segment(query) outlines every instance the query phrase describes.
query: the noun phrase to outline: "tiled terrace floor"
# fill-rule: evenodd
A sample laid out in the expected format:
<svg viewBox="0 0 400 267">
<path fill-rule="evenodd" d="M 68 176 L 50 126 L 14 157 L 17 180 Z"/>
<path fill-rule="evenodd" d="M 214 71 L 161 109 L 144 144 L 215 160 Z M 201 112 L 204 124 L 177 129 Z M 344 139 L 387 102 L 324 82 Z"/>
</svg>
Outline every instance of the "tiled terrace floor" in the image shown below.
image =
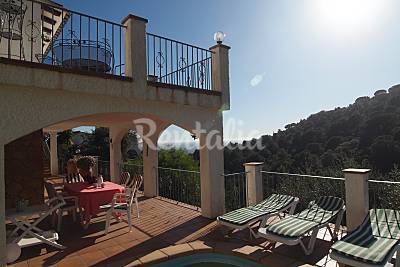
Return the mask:
<svg viewBox="0 0 400 267">
<path fill-rule="evenodd" d="M 270 267 L 277 266 L 300 266 L 306 263 L 311 265 L 330 266 L 336 266 L 335 262 L 326 260 L 330 244 L 328 241 L 318 240 L 315 251 L 312 256 L 305 256 L 299 246 L 294 247 L 280 246 L 272 250 L 268 243 L 261 239 L 250 242 L 240 241 L 237 237 L 248 237 L 248 231 L 234 233 L 231 238 L 225 237 L 226 228 L 217 226 L 215 221 L 203 218 L 198 211 L 164 200 L 156 198 L 145 199 L 141 198 L 140 207 L 141 214 L 140 218 L 134 218 L 134 224 L 133 231 L 129 233 L 126 222 L 113 223 L 107 236 L 103 234 L 105 224 L 102 216 L 97 217 L 85 231 L 78 223 L 74 223 L 69 218 L 65 218 L 62 232 L 60 234 L 60 243 L 68 248 L 60 251 L 44 245 L 23 249 L 21 258 L 11 266 L 61 266 L 121 266 L 148 263 L 155 259 L 167 259 L 178 252 L 191 253 L 195 251 L 214 251 L 220 253 L 236 254 L 256 260 Z M 174 248 L 162 249 L 176 244 L 182 244 Z"/>
</svg>

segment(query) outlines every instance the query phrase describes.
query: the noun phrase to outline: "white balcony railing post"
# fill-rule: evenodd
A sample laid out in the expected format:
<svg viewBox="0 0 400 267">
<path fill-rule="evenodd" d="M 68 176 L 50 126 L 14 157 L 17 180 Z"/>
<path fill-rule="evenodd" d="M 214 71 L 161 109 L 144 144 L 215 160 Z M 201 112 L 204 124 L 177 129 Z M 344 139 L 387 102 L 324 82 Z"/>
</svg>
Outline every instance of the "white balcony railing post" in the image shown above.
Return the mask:
<svg viewBox="0 0 400 267">
<path fill-rule="evenodd" d="M 144 90 L 146 88 L 147 76 L 146 44 L 146 25 L 149 20 L 133 15 L 129 15 L 123 19 L 122 23 L 126 28 L 124 38 L 124 48 L 125 76 L 132 78 L 136 88 Z"/>
<path fill-rule="evenodd" d="M 247 193 L 246 191 L 247 199 L 247 205 L 254 205 L 261 202 L 263 199 L 263 189 L 262 174 L 261 172 L 263 167 L 263 163 L 261 162 L 253 162 L 249 163 L 245 163 L 244 165 L 246 174 L 246 183 Z"/>
<path fill-rule="evenodd" d="M 346 219 L 347 227 L 349 231 L 353 230 L 361 224 L 368 213 L 369 209 L 369 201 L 368 180 L 371 169 L 345 169 L 343 171 L 345 178 L 346 204 Z"/>
<path fill-rule="evenodd" d="M 212 52 L 212 86 L 213 90 L 218 91 L 222 93 L 222 110 L 230 110 L 230 94 L 229 71 L 229 53 L 230 47 L 222 44 L 218 44 L 210 48 Z"/>
</svg>

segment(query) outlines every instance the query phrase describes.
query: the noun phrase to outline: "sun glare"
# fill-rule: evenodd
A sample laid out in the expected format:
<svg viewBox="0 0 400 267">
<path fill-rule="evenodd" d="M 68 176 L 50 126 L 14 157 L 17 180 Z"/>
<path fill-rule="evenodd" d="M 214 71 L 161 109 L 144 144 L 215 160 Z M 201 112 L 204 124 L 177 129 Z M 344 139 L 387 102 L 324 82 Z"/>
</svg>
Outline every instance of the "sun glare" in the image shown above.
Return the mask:
<svg viewBox="0 0 400 267">
<path fill-rule="evenodd" d="M 361 34 L 369 31 L 375 27 L 381 22 L 385 14 L 388 10 L 388 5 L 389 1 L 385 0 L 316 0 L 312 2 L 318 17 L 317 24 L 329 33 L 352 34 Z"/>
</svg>

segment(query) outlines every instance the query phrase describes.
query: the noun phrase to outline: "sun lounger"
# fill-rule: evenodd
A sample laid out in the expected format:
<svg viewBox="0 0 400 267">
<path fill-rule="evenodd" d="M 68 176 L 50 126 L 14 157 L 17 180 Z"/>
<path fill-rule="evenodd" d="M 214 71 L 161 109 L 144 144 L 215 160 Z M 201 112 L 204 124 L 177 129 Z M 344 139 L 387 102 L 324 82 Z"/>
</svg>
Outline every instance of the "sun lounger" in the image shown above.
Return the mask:
<svg viewBox="0 0 400 267">
<path fill-rule="evenodd" d="M 317 236 L 319 229 L 327 227 L 333 239 L 337 239 L 337 233 L 343 216 L 344 208 L 344 202 L 341 198 L 333 197 L 321 197 L 317 201 L 309 203 L 309 208 L 297 214 L 289 216 L 277 222 L 267 226 L 259 228 L 257 236 L 265 238 L 268 240 L 282 243 L 288 245 L 295 245 L 300 244 L 306 255 L 309 255 L 313 252 Z M 303 238 L 311 232 L 310 240 L 307 247 L 304 243 Z M 328 224 L 334 220 L 336 218 L 335 228 L 333 233 Z"/>
<path fill-rule="evenodd" d="M 264 227 L 267 221 L 270 217 L 278 215 L 283 212 L 287 211 L 289 214 L 293 214 L 299 199 L 291 196 L 285 195 L 274 194 L 272 195 L 256 205 L 238 209 L 230 212 L 218 217 L 217 220 L 219 224 L 227 226 L 233 229 L 243 230 L 244 229 L 249 228 L 250 232 L 254 237 L 254 233 L 255 234 L 251 228 L 251 226 L 260 221 L 260 227 Z"/>
</svg>

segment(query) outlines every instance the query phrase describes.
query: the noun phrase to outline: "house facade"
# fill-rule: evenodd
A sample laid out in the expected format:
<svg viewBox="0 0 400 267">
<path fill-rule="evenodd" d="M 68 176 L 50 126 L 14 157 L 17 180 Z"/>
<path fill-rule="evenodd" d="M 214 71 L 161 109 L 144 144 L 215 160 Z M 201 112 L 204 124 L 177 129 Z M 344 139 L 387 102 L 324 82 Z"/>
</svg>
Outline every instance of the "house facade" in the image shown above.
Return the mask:
<svg viewBox="0 0 400 267">
<path fill-rule="evenodd" d="M 177 125 L 199 138 L 200 146 L 201 211 L 204 217 L 214 218 L 224 212 L 224 193 L 222 136 L 223 132 L 223 111 L 230 109 L 229 66 L 229 47 L 219 43 L 208 49 L 202 48 L 146 32 L 147 20 L 130 14 L 119 24 L 68 10 L 51 2 L 25 0 L 18 5 L 26 8 L 23 23 L 17 26 L 17 31 L 27 31 L 21 41 L 2 38 L 0 65 L 1 132 L 0 139 L 0 220 L 5 221 L 6 208 L 14 207 L 16 198 L 25 198 L 33 203 L 42 201 L 38 196 L 43 195 L 43 177 L 39 173 L 30 178 L 30 174 L 41 167 L 40 139 L 45 132 L 50 134 L 50 158 L 51 170 L 54 175 L 58 175 L 57 142 L 57 133 L 80 126 L 108 127 L 110 131 L 110 174 L 113 181 L 118 182 L 121 162 L 121 140 L 129 129 L 135 128 L 144 141 L 143 153 L 144 167 L 144 194 L 148 197 L 158 196 L 157 177 L 158 156 L 157 151 L 157 140 L 164 130 L 171 125 Z M 6 230 L 2 223 L 0 238 L 1 263 L 5 264 Z M 2 16 L 9 17 L 18 11 L 5 8 L 9 0 L 1 0 Z M 34 23 L 41 24 L 38 37 L 26 29 L 28 25 Z M 48 30 L 51 26 L 50 35 L 44 35 Z M 24 49 L 24 57 L 18 55 Z M 12 186 L 23 183 L 28 186 Z M 33 191 L 37 194 L 27 194 Z"/>
</svg>

